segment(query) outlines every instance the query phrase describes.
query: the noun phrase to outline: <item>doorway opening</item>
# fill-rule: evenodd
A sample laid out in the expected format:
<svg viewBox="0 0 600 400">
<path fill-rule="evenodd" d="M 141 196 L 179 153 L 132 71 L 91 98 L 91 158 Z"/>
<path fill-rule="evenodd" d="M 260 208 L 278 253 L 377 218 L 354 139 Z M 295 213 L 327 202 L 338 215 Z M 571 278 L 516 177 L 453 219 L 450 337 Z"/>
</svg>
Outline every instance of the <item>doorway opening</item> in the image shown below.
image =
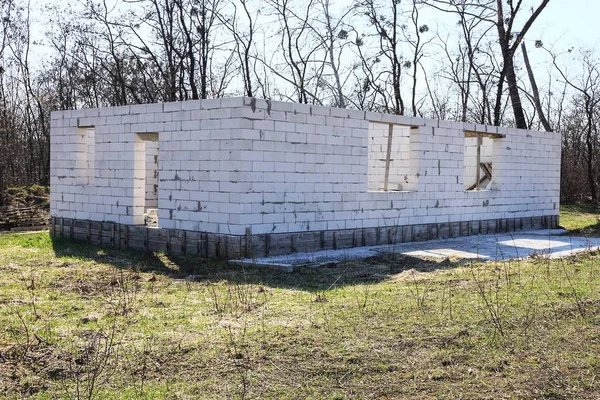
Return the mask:
<svg viewBox="0 0 600 400">
<path fill-rule="evenodd" d="M 141 224 L 151 227 L 159 227 L 158 214 L 158 195 L 159 173 L 159 146 L 158 133 L 136 133 L 135 154 L 135 180 L 134 187 L 135 197 L 134 205 L 135 209 L 134 216 L 134 223 Z"/>
</svg>

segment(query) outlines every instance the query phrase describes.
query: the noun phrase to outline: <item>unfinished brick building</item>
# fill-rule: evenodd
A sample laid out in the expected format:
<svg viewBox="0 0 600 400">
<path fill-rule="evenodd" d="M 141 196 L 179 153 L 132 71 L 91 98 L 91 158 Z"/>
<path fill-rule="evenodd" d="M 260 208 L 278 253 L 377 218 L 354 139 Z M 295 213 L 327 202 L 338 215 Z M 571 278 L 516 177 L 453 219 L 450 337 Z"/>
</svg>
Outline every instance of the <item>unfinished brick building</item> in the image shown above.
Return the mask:
<svg viewBox="0 0 600 400">
<path fill-rule="evenodd" d="M 54 112 L 51 119 L 51 233 L 55 236 L 67 236 L 114 246 L 197 254 L 207 257 L 237 258 L 366 245 L 403 242 L 486 233 L 558 226 L 560 159 L 560 134 L 530 131 L 247 98 L 229 98 Z"/>
</svg>

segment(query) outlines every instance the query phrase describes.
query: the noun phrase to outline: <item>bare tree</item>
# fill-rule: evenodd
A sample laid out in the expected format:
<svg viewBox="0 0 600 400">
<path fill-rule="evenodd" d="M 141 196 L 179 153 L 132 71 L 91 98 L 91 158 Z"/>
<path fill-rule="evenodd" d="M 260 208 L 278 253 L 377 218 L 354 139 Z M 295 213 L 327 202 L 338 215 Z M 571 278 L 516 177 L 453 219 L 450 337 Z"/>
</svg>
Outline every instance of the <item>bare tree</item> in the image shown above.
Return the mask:
<svg viewBox="0 0 600 400">
<path fill-rule="evenodd" d="M 528 75 L 532 91 L 532 95 L 534 104 L 539 118 L 542 125 L 546 131 L 551 132 L 552 129 L 547 119 L 544 111 L 542 107 L 539 91 L 531 65 L 529 59 L 527 51 L 525 42 L 523 41 L 521 45 L 522 55 L 523 53 L 524 62 Z M 541 47 L 541 42 L 536 42 L 536 47 Z"/>
<path fill-rule="evenodd" d="M 317 0 L 323 11 L 323 19 L 322 24 L 324 29 L 320 30 L 313 27 L 316 35 L 323 44 L 325 51 L 327 63 L 333 79 L 333 83 L 330 87 L 334 95 L 334 100 L 333 105 L 342 108 L 346 108 L 347 104 L 344 88 L 348 81 L 349 74 L 342 81 L 342 55 L 345 48 L 350 44 L 349 37 L 349 27 L 346 26 L 345 20 L 353 10 L 352 7 L 347 8 L 337 19 L 332 14 L 331 0 Z"/>
<path fill-rule="evenodd" d="M 218 21 L 217 16 L 220 12 L 223 4 L 223 0 L 174 0 L 179 16 L 179 27 L 183 36 L 184 48 L 181 54 L 185 61 L 185 69 L 192 99 L 207 98 L 211 80 L 210 62 L 217 48 L 215 44 L 215 33 Z"/>
<path fill-rule="evenodd" d="M 408 27 L 405 25 L 402 26 L 402 31 L 405 39 L 412 49 L 412 60 L 405 63 L 406 68 L 412 68 L 412 76 L 411 101 L 412 115 L 417 116 L 418 114 L 416 96 L 419 66 L 424 55 L 424 47 L 433 41 L 433 37 L 424 41 L 422 36 L 429 31 L 428 25 L 419 23 L 419 5 L 422 3 L 418 0 L 412 0 L 412 4 L 410 16 L 411 26 L 410 33 Z"/>
<path fill-rule="evenodd" d="M 484 45 L 484 41 L 493 26 L 485 23 L 488 13 L 487 9 L 479 9 L 477 15 L 469 15 L 468 9 L 464 3 L 460 3 L 455 5 L 456 12 L 459 17 L 459 23 L 462 34 L 464 38 L 464 52 L 468 62 L 468 70 L 466 74 L 466 81 L 470 87 L 472 76 L 473 76 L 477 85 L 479 96 L 475 96 L 473 101 L 477 103 L 474 99 L 480 98 L 480 116 L 475 118 L 478 123 L 491 123 L 491 110 L 489 98 L 490 90 L 490 82 L 496 71 L 492 59 L 491 52 L 487 52 Z M 467 99 L 462 108 L 462 120 L 467 122 L 467 113 L 470 94 L 470 89 L 467 89 Z"/>
<path fill-rule="evenodd" d="M 240 66 L 239 66 L 243 81 L 244 87 L 244 94 L 249 97 L 253 97 L 252 71 L 254 70 L 253 64 L 256 58 L 250 53 L 254 45 L 255 25 L 255 17 L 252 15 L 248 6 L 248 0 L 231 0 L 230 5 L 233 9 L 233 13 L 228 16 L 220 14 L 217 17 L 230 32 L 233 36 L 234 40 L 235 53 L 239 60 Z M 240 20 L 243 18 L 247 24 L 245 28 L 240 25 Z M 239 17 L 241 13 L 243 17 Z M 241 12 L 239 8 L 241 5 Z"/>
<path fill-rule="evenodd" d="M 312 33 L 310 27 L 310 14 L 313 10 L 314 0 L 310 0 L 303 8 L 302 14 L 290 8 L 294 1 L 289 0 L 270 0 L 269 3 L 280 24 L 279 31 L 280 39 L 277 51 L 281 54 L 285 67 L 285 71 L 279 71 L 268 62 L 264 62 L 271 71 L 291 84 L 295 92 L 296 101 L 300 103 L 309 103 L 309 98 L 313 99 L 317 96 L 307 87 L 311 78 L 308 74 L 310 66 L 315 63 L 314 56 L 320 46 L 310 35 Z"/>
<path fill-rule="evenodd" d="M 375 39 L 378 44 L 377 52 L 371 59 L 371 63 L 360 50 L 359 53 L 366 69 L 370 69 L 380 62 L 381 58 L 387 59 L 387 65 L 383 68 L 383 72 L 373 75 L 366 81 L 377 93 L 382 94 L 384 91 L 381 86 L 377 84 L 377 80 L 390 76 L 391 78 L 391 88 L 392 94 L 391 98 L 384 98 L 384 105 L 385 109 L 395 114 L 404 115 L 405 111 L 404 101 L 401 92 L 401 80 L 403 64 L 403 60 L 401 53 L 399 31 L 400 29 L 401 13 L 399 1 L 394 0 L 390 0 L 389 9 L 381 10 L 375 2 L 375 0 L 364 0 L 357 3 L 357 8 L 367 17 L 370 24 L 375 30 Z M 389 16 L 386 11 L 390 12 Z"/>
<path fill-rule="evenodd" d="M 577 61 L 581 66 L 581 72 L 575 77 L 570 77 L 564 68 L 558 64 L 558 55 L 550 52 L 553 64 L 563 81 L 577 93 L 573 98 L 574 109 L 578 110 L 576 119 L 581 118 L 583 135 L 582 141 L 585 145 L 585 156 L 586 172 L 590 195 L 592 202 L 597 203 L 599 199 L 598 190 L 600 183 L 600 163 L 597 158 L 600 151 L 600 136 L 599 132 L 600 112 L 599 108 L 600 102 L 600 60 L 591 50 L 583 50 L 580 54 Z"/>
<path fill-rule="evenodd" d="M 527 124 L 519 92 L 518 79 L 516 72 L 514 56 L 528 31 L 547 5 L 550 0 L 540 0 L 538 7 L 532 8 L 532 12 L 519 30 L 515 25 L 524 12 L 523 0 L 508 0 L 506 10 L 502 0 L 481 0 L 474 2 L 447 0 L 428 0 L 427 3 L 434 8 L 447 12 L 457 13 L 474 18 L 495 26 L 497 33 L 497 40 L 502 58 L 502 67 L 498 77 L 493 116 L 493 125 L 500 125 L 504 99 L 504 82 L 508 87 L 508 93 L 512 107 L 515 124 L 518 128 L 527 129 Z"/>
<path fill-rule="evenodd" d="M 496 14 L 497 18 L 496 25 L 498 33 L 498 39 L 503 59 L 503 69 L 501 72 L 498 87 L 498 92 L 500 92 L 505 78 L 507 83 L 515 120 L 516 128 L 527 129 L 527 125 L 520 98 L 516 73 L 514 63 L 514 56 L 519 45 L 534 22 L 549 2 L 549 0 L 542 0 L 538 7 L 534 10 L 521 29 L 516 30 L 514 26 L 517 16 L 521 10 L 522 0 L 512 1 L 508 1 L 508 14 L 505 16 L 502 0 L 496 0 Z M 499 101 L 497 101 L 494 111 L 494 120 L 495 124 L 499 124 Z"/>
</svg>

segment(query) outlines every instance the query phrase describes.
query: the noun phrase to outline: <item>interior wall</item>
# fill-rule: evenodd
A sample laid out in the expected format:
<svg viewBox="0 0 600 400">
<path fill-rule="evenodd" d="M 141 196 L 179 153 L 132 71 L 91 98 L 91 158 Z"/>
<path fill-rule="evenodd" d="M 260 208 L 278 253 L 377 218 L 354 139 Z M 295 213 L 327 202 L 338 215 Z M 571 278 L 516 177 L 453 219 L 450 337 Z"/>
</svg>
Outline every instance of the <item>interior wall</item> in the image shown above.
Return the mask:
<svg viewBox="0 0 600 400">
<path fill-rule="evenodd" d="M 410 127 L 394 125 L 393 130 L 391 152 L 390 158 L 389 179 L 388 190 L 408 190 L 409 184 L 413 178 L 410 173 Z M 389 125 L 378 123 L 369 123 L 369 154 L 368 171 L 369 178 L 368 191 L 379 191 L 384 187 L 387 150 L 389 129 Z"/>
<path fill-rule="evenodd" d="M 465 137 L 465 145 L 463 173 L 463 179 L 464 189 L 466 190 L 476 183 L 477 153 L 477 137 Z M 494 139 L 487 137 L 483 137 L 482 140 L 480 159 L 482 163 L 493 163 L 493 151 Z M 482 169 L 480 173 L 481 178 L 485 175 Z"/>
<path fill-rule="evenodd" d="M 146 166 L 145 189 L 145 208 L 158 208 L 158 148 L 159 150 L 158 141 L 145 141 L 146 153 Z"/>
<path fill-rule="evenodd" d="M 77 128 L 76 139 L 76 144 L 74 149 L 74 153 L 76 162 L 76 168 L 78 175 L 77 184 L 89 186 L 94 184 L 95 168 L 95 128 L 91 127 Z"/>
<path fill-rule="evenodd" d="M 86 141 L 87 159 L 87 175 L 88 185 L 93 185 L 95 176 L 95 128 L 86 128 L 87 143 Z"/>
</svg>

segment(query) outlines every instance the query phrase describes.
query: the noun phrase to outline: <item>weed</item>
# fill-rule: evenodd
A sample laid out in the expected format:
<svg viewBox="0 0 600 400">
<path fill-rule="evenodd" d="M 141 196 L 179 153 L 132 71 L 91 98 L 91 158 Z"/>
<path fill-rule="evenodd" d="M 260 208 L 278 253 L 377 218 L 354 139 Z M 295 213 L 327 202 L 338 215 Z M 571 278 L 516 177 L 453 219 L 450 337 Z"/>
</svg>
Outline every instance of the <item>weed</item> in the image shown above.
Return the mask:
<svg viewBox="0 0 600 400">
<path fill-rule="evenodd" d="M 62 240 L 51 241 L 46 234 L 18 235 L 0 235 L 0 331 L 0 396 L 10 398 L 136 399 L 141 398 L 522 398 L 600 398 L 600 384 L 597 378 L 600 329 L 597 316 L 600 310 L 600 258 L 597 251 L 560 261 L 541 256 L 532 260 L 483 263 L 421 260 L 396 254 L 359 261 L 348 260 L 322 269 L 302 269 L 290 274 L 228 266 L 224 263 L 105 249 Z"/>
</svg>

